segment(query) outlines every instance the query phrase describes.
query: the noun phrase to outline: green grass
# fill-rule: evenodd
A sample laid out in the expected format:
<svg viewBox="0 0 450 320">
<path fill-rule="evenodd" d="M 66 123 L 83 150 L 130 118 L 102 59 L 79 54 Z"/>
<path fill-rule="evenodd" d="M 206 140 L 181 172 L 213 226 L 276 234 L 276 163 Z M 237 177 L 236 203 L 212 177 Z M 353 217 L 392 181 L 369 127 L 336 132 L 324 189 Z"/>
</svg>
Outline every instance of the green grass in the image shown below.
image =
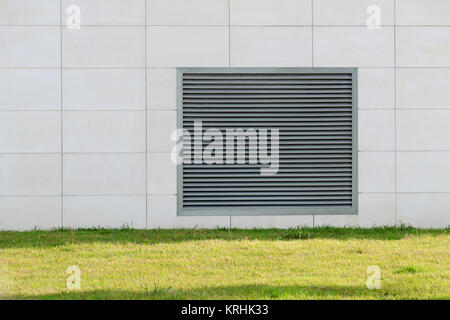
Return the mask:
<svg viewBox="0 0 450 320">
<path fill-rule="evenodd" d="M 449 229 L 437 230 L 422 230 L 403 227 L 366 229 L 310 228 L 283 230 L 239 230 L 235 229 L 199 230 L 67 230 L 19 232 L 0 232 L 0 296 L 9 299 L 450 299 L 450 244 Z M 70 264 L 81 267 L 81 290 L 70 290 L 66 288 L 66 270 Z M 367 275 L 366 270 L 369 265 L 378 265 L 381 270 L 381 290 L 369 290 L 366 286 Z"/>
</svg>

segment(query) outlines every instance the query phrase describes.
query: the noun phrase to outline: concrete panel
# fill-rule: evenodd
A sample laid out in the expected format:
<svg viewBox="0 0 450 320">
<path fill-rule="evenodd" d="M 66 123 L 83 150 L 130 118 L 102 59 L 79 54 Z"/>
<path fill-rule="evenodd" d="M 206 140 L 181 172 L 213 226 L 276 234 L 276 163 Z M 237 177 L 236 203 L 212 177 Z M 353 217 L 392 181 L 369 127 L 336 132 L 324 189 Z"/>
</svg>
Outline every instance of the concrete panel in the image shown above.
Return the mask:
<svg viewBox="0 0 450 320">
<path fill-rule="evenodd" d="M 85 26 L 78 30 L 69 30 L 63 27 L 63 40 L 62 44 L 63 56 L 63 67 L 145 67 L 145 31 L 143 27 L 125 26 L 118 27 L 112 26 L 97 26 L 91 27 Z"/>
<path fill-rule="evenodd" d="M 393 27 L 383 27 L 379 29 L 371 30 L 366 27 L 350 27 L 341 26 L 337 27 L 314 27 L 314 67 L 394 67 L 394 31 Z"/>
<path fill-rule="evenodd" d="M 56 153 L 61 151 L 61 111 L 0 111 L 0 152 L 7 153 Z"/>
<path fill-rule="evenodd" d="M 172 194 L 172 195 L 177 193 L 177 168 L 176 163 L 172 162 L 170 153 L 152 153 L 148 155 L 148 179 L 147 181 L 148 185 L 147 192 L 152 195 L 165 194 Z"/>
<path fill-rule="evenodd" d="M 402 68 L 396 70 L 397 84 L 397 108 L 421 108 L 425 109 L 442 108 L 450 108 L 450 84 L 450 69 L 444 68 Z"/>
<path fill-rule="evenodd" d="M 61 110 L 61 71 L 54 69 L 3 69 L 0 73 L 0 110 Z"/>
<path fill-rule="evenodd" d="M 63 114 L 63 130 L 64 152 L 146 152 L 145 139 L 146 130 L 145 111 L 65 111 Z"/>
<path fill-rule="evenodd" d="M 396 51 L 397 67 L 450 67 L 450 26 L 435 27 L 428 26 L 424 27 L 396 27 Z"/>
<path fill-rule="evenodd" d="M 415 151 L 409 152 L 397 152 L 397 192 L 450 192 L 450 151 L 423 151 L 421 152 Z"/>
<path fill-rule="evenodd" d="M 399 25 L 450 25 L 450 2 L 447 0 L 435 0 L 431 1 L 427 0 L 396 0 L 396 23 Z"/>
<path fill-rule="evenodd" d="M 32 154 L 28 155 L 22 154 L 0 154 L 0 195 L 57 195 L 61 194 L 61 154 Z"/>
<path fill-rule="evenodd" d="M 184 216 L 182 217 L 176 215 L 176 195 L 150 195 L 147 200 L 148 210 L 147 215 L 148 227 L 151 229 L 155 229 L 159 228 L 163 229 L 176 228 L 206 228 L 210 229 L 221 228 L 229 228 L 230 216 L 194 216 L 188 217 Z"/>
<path fill-rule="evenodd" d="M 368 21 L 372 23 L 375 11 L 370 6 L 377 6 L 379 9 L 380 25 L 394 25 L 394 1 L 390 0 L 319 0 L 313 0 L 314 6 L 314 25 L 355 25 L 366 26 Z"/>
<path fill-rule="evenodd" d="M 144 195 L 140 196 L 64 196 L 64 228 L 93 228 L 97 227 L 108 228 L 121 228 L 126 227 L 131 228 L 144 229 L 146 225 L 146 197 Z"/>
<path fill-rule="evenodd" d="M 238 228 L 250 229 L 259 228 L 278 228 L 285 229 L 299 227 L 313 227 L 313 215 L 298 215 L 286 216 L 266 215 L 263 216 L 231 216 L 231 228 Z"/>
<path fill-rule="evenodd" d="M 230 0 L 230 19 L 231 25 L 311 25 L 312 21 L 312 17 L 311 12 L 312 8 L 312 4 L 311 0 L 235 0 Z"/>
<path fill-rule="evenodd" d="M 0 67 L 60 67 L 61 61 L 60 36 L 61 28 L 56 26 L 16 26 L 12 27 L 8 26 L 0 26 L 0 41 L 2 48 L 0 51 Z"/>
<path fill-rule="evenodd" d="M 140 195 L 145 194 L 146 187 L 145 186 L 145 154 L 120 154 L 109 153 L 105 154 L 65 154 L 63 159 L 64 161 L 64 195 Z"/>
<path fill-rule="evenodd" d="M 61 196 L 30 197 L 0 197 L 0 230 L 17 230 L 21 231 L 25 230 L 42 229 L 46 230 L 61 227 Z"/>
<path fill-rule="evenodd" d="M 148 145 L 148 152 L 155 153 L 170 153 L 176 145 L 176 141 L 172 141 L 171 138 L 172 133 L 176 130 L 176 111 L 150 111 L 147 113 L 148 117 L 147 127 L 148 139 L 147 137 Z"/>
<path fill-rule="evenodd" d="M 421 228 L 448 228 L 450 225 L 450 212 L 448 208 L 450 207 L 450 193 L 401 193 L 397 195 L 398 206 L 398 217 L 399 223 Z"/>
<path fill-rule="evenodd" d="M 385 109 L 394 108 L 395 104 L 395 72 L 393 68 L 358 68 L 358 108 L 375 108 L 379 109 L 381 108 Z"/>
<path fill-rule="evenodd" d="M 148 69 L 147 72 L 147 95 L 148 99 L 147 104 L 147 108 L 150 110 L 176 110 L 176 69 L 172 68 L 168 69 Z"/>
<path fill-rule="evenodd" d="M 188 1 L 182 0 L 147 0 L 147 23 L 151 25 L 228 25 L 228 0 L 192 0 Z"/>
<path fill-rule="evenodd" d="M 428 150 L 432 151 L 441 150 L 450 150 L 450 125 L 450 110 L 399 110 L 397 113 L 397 145 L 399 150 Z"/>
<path fill-rule="evenodd" d="M 60 15 L 59 10 L 60 0 L 1 0 L 0 21 L 0 25 L 60 25 Z"/>
<path fill-rule="evenodd" d="M 81 27 L 88 25 L 145 25 L 145 0 L 62 0 L 62 17 L 69 17 L 67 11 L 70 6 L 73 5 L 79 6 L 81 10 Z M 62 22 L 66 25 L 66 20 Z"/>
<path fill-rule="evenodd" d="M 145 110 L 145 70 L 139 69 L 63 69 L 63 89 L 64 97 L 63 102 L 65 110 Z"/>
<path fill-rule="evenodd" d="M 395 191 L 395 157 L 394 152 L 359 152 L 358 157 L 358 189 L 360 193 L 381 192 L 387 193 Z"/>
<path fill-rule="evenodd" d="M 358 151 L 395 151 L 395 110 L 359 110 L 358 115 Z"/>
<path fill-rule="evenodd" d="M 147 65 L 150 67 L 209 67 L 228 67 L 228 27 L 201 27 L 195 26 L 175 27 L 147 27 Z"/>
<path fill-rule="evenodd" d="M 312 56 L 311 27 L 232 27 L 230 37 L 231 67 L 308 67 L 312 66 Z"/>
<path fill-rule="evenodd" d="M 395 218 L 395 193 L 368 193 L 366 194 L 359 194 L 358 204 L 359 206 L 358 211 L 358 215 L 315 215 L 314 220 L 314 225 L 317 227 L 322 226 L 345 227 L 362 227 L 367 228 L 385 226 L 395 226 L 396 223 Z"/>
</svg>

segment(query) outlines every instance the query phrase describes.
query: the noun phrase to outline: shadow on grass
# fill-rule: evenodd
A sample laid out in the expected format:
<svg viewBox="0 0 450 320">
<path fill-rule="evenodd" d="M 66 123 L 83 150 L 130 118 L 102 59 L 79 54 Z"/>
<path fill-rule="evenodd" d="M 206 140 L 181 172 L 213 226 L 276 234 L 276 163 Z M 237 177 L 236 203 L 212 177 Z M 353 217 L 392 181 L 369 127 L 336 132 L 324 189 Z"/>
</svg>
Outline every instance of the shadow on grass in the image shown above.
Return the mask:
<svg viewBox="0 0 450 320">
<path fill-rule="evenodd" d="M 369 290 L 364 285 L 358 286 L 340 286 L 336 285 L 324 286 L 305 286 L 301 285 L 283 286 L 259 285 L 245 285 L 241 286 L 231 286 L 211 287 L 186 290 L 180 290 L 168 288 L 154 288 L 148 289 L 144 288 L 135 291 L 117 290 L 101 290 L 69 291 L 58 293 L 42 295 L 22 295 L 7 297 L 5 299 L 12 299 L 79 300 L 93 299 L 106 300 L 130 299 L 135 300 L 159 300 L 212 299 L 357 299 L 383 299 L 387 297 L 395 298 L 397 294 L 384 290 Z"/>
<path fill-rule="evenodd" d="M 399 240 L 411 236 L 421 236 L 426 235 L 435 236 L 448 235 L 450 229 L 418 229 L 407 227 L 382 227 L 369 229 L 320 227 L 316 228 L 270 229 L 255 229 L 251 230 L 235 229 L 165 229 L 153 230 L 121 229 L 82 229 L 78 230 L 64 229 L 49 231 L 37 231 L 17 232 L 5 231 L 0 233 L 0 249 L 11 248 L 44 247 L 53 247 L 72 244 L 92 243 L 101 242 L 123 244 L 127 243 L 142 244 L 171 243 L 194 241 L 217 240 L 231 241 L 250 240 L 272 241 L 276 240 L 289 241 L 298 241 L 312 239 L 332 239 L 345 240 L 356 239 L 379 240 Z"/>
</svg>

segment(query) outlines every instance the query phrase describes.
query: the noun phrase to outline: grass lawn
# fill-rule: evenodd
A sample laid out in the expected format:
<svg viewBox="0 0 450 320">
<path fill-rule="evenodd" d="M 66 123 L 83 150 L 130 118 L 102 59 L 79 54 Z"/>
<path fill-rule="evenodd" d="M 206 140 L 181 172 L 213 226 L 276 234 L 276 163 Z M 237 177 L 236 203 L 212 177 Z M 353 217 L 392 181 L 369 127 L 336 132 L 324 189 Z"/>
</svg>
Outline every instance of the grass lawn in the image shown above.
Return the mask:
<svg viewBox="0 0 450 320">
<path fill-rule="evenodd" d="M 10 299 L 417 299 L 450 299 L 450 229 L 438 230 L 420 230 L 409 228 L 382 228 L 370 229 L 306 228 L 285 230 L 239 230 L 235 229 L 199 230 L 68 230 L 20 232 L 0 232 L 0 297 Z M 371 264 L 381 267 L 381 290 L 369 290 L 366 286 L 366 270 Z M 67 269 L 69 265 L 78 265 L 81 270 L 81 290 L 70 290 L 66 288 Z"/>
</svg>

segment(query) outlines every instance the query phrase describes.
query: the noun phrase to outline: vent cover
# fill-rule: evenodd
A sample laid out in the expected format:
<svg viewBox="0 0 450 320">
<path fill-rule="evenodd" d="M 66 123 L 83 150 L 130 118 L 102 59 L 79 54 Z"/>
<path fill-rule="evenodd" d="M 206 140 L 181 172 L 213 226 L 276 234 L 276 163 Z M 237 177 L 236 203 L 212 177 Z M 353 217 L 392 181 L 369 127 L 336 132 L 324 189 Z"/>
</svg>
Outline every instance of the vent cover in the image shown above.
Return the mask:
<svg viewBox="0 0 450 320">
<path fill-rule="evenodd" d="M 205 68 L 178 68 L 178 128 L 184 130 L 184 162 L 178 166 L 178 215 L 325 214 L 357 214 L 357 164 L 356 135 L 357 105 L 356 98 L 357 70 L 353 68 L 233 68 L 229 69 Z M 278 173 L 271 175 L 261 175 L 261 169 L 269 165 L 249 163 L 249 154 L 254 148 L 247 139 L 245 145 L 245 163 L 237 163 L 237 156 L 233 156 L 234 164 L 226 163 L 226 129 L 255 129 L 257 133 L 264 129 L 270 130 L 279 129 L 279 156 Z M 204 135 L 207 129 L 214 129 L 223 135 L 223 164 L 208 164 L 202 155 L 211 141 L 205 141 L 201 135 L 195 135 L 195 128 Z M 268 154 L 275 138 L 268 140 Z M 196 154 L 194 145 L 200 140 L 196 150 L 201 152 Z M 234 152 L 238 149 L 234 140 Z M 192 147 L 187 151 L 189 140 Z M 198 125 L 201 121 L 201 131 Z"/>
</svg>

